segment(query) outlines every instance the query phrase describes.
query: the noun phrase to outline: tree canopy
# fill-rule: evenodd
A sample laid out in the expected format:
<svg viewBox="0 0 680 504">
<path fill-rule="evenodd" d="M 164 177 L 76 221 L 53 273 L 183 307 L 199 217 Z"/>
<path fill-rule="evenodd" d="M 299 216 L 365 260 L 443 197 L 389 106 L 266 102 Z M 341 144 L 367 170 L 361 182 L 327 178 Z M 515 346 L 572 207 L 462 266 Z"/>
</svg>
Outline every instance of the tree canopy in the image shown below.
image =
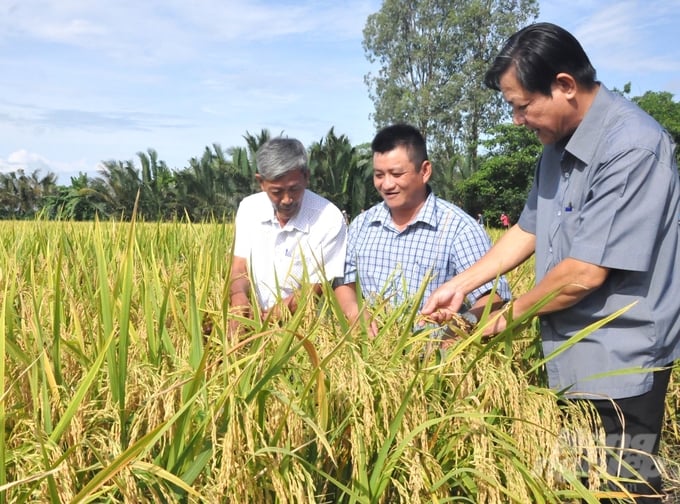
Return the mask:
<svg viewBox="0 0 680 504">
<path fill-rule="evenodd" d="M 484 140 L 483 144 L 487 151 L 483 156 L 479 170 L 458 185 L 458 198 L 462 207 L 472 215 L 482 214 L 489 225 L 498 225 L 500 213 L 506 213 L 513 222 L 517 220 L 522 210 L 533 180 L 536 163 L 540 155 L 542 147 L 535 134 L 526 128 L 506 123 L 497 126 L 491 130 L 490 137 Z"/>
<path fill-rule="evenodd" d="M 368 17 L 364 30 L 364 48 L 369 62 L 378 64 L 377 73 L 364 76 L 376 109 L 373 118 L 378 128 L 394 122 L 407 122 L 419 128 L 426 138 L 433 161 L 446 166 L 456 162 L 463 171 L 466 165 L 473 170 L 477 167 L 477 154 L 480 136 L 492 126 L 499 123 L 506 113 L 498 95 L 483 86 L 484 73 L 503 42 L 514 32 L 539 14 L 537 0 L 385 0 L 380 10 Z"/>
<path fill-rule="evenodd" d="M 680 102 L 673 101 L 673 94 L 669 92 L 659 92 L 647 91 L 641 96 L 632 98 L 641 108 L 651 115 L 667 130 L 672 137 L 676 145 L 680 145 Z M 680 167 L 680 149 L 676 149 L 676 160 Z"/>
<path fill-rule="evenodd" d="M 224 149 L 217 143 L 207 146 L 201 155 L 190 159 L 187 167 L 172 171 L 153 148 L 137 154 L 137 160 L 109 160 L 103 162 L 96 178 L 83 173 L 71 178 L 70 186 L 57 186 L 55 175 L 51 172 L 43 177 L 36 171 L 28 175 L 21 170 L 7 174 L 0 173 L 0 219 L 28 219 L 40 214 L 45 218 L 58 219 L 86 220 L 114 218 L 128 220 L 136 210 L 137 218 L 149 221 L 187 218 L 192 221 L 232 219 L 242 198 L 260 189 L 255 177 L 257 171 L 255 153 L 261 145 L 271 137 L 269 130 L 264 129 L 258 134 L 246 133 L 243 137 L 246 145 Z M 380 199 L 372 185 L 371 151 L 366 145 L 352 146 L 346 135 L 337 136 L 332 127 L 326 136 L 309 147 L 310 188 L 353 216 Z"/>
<path fill-rule="evenodd" d="M 91 177 L 84 173 L 72 178 L 69 186 L 58 186 L 53 172 L 43 176 L 37 171 L 27 174 L 22 170 L 0 175 L 0 219 L 30 219 L 38 215 L 56 219 L 91 220 L 95 218 L 130 218 L 139 194 L 137 216 L 146 220 L 185 218 L 195 221 L 232 217 L 241 199 L 259 189 L 255 179 L 255 152 L 271 135 L 266 129 L 255 136 L 247 132 L 243 137 L 246 145 L 223 149 L 217 142 L 206 148 L 201 155 L 190 159 L 187 168 L 170 170 L 154 149 L 137 153 L 138 163 L 133 160 L 104 162 L 98 177 Z M 534 134 L 525 128 L 506 123 L 500 123 L 488 130 L 480 141 L 479 169 L 463 177 L 456 177 L 456 161 L 436 165 L 431 183 L 438 195 L 459 205 L 472 215 L 483 213 L 489 225 L 497 225 L 500 213 L 505 212 L 516 221 L 528 192 L 541 146 Z M 368 144 L 353 146 L 346 135 L 338 135 L 332 127 L 325 137 L 309 146 L 310 188 L 333 202 L 352 217 L 381 199 L 372 186 L 372 155 Z M 680 104 L 674 101 L 672 93 L 647 91 L 643 96 L 631 98 L 661 123 L 678 143 L 680 139 Z"/>
</svg>

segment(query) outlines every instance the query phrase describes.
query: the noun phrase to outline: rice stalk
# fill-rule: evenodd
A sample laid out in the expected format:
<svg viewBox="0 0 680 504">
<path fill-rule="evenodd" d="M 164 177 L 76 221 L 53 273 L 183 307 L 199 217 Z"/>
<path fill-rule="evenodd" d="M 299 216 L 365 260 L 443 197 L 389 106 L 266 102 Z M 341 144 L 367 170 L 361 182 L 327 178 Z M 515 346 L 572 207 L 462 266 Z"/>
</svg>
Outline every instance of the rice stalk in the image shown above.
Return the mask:
<svg viewBox="0 0 680 504">
<path fill-rule="evenodd" d="M 280 320 L 242 320 L 245 330 L 241 341 L 229 341 L 227 291 L 233 227 L 223 224 L 153 223 L 103 223 L 62 223 L 32 222 L 0 227 L 0 283 L 5 372 L 3 381 L 5 496 L 11 502 L 73 502 L 78 495 L 91 502 L 313 502 L 317 503 L 542 502 L 597 501 L 607 477 L 599 468 L 601 449 L 588 412 L 568 410 L 559 394 L 547 389 L 537 347 L 537 329 L 530 317 L 485 344 L 475 334 L 442 352 L 436 345 L 435 328 L 415 328 L 415 299 L 393 307 L 389 301 L 362 307 L 381 328 L 377 338 L 370 338 L 363 323 L 352 327 L 344 318 L 327 284 L 320 297 L 304 292 L 296 315 Z M 677 369 L 667 403 L 669 433 L 676 422 Z M 521 270 L 508 276 L 519 293 L 531 280 L 529 273 Z M 120 367 L 119 333 L 127 326 L 127 367 Z M 665 462 L 672 459 L 673 436 L 666 436 L 663 447 Z M 124 411 L 121 415 L 118 391 L 124 386 Z M 671 479 L 675 466 L 665 463 Z"/>
</svg>

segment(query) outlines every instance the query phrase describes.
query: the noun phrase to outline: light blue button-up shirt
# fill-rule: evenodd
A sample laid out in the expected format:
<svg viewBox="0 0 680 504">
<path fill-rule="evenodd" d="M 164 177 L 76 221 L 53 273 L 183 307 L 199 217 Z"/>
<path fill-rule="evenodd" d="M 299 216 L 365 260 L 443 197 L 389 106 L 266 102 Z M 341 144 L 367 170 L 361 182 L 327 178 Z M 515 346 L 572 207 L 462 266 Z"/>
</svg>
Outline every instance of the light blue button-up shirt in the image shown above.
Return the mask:
<svg viewBox="0 0 680 504">
<path fill-rule="evenodd" d="M 422 285 L 431 278 L 424 291 L 421 306 L 434 290 L 451 278 L 474 264 L 490 248 L 491 242 L 485 230 L 470 216 L 457 206 L 438 198 L 431 191 L 425 203 L 411 223 L 401 232 L 393 225 L 389 209 L 383 201 L 357 216 L 349 227 L 344 283 L 359 282 L 364 296 L 369 299 L 376 297 L 389 299 L 396 305 L 417 294 Z M 468 297 L 471 304 L 493 288 L 494 282 L 490 282 L 473 291 Z M 506 280 L 502 276 L 497 292 L 504 299 L 510 299 L 510 290 Z"/>
<path fill-rule="evenodd" d="M 680 356 L 680 239 L 678 221 L 680 213 L 680 184 L 671 138 L 653 119 L 632 103 L 601 86 L 592 106 L 571 138 L 563 143 L 545 146 L 528 200 L 518 223 L 522 229 L 536 235 L 536 282 L 540 281 L 547 272 L 567 257 L 609 268 L 610 272 L 604 285 L 570 308 L 542 317 L 541 332 L 545 355 L 551 353 L 580 330 L 634 302 L 632 308 L 549 362 L 546 366 L 551 387 L 593 399 L 632 397 L 649 391 L 653 382 L 651 373 L 624 373 L 604 378 L 601 374 L 639 367 L 646 368 L 668 364 Z"/>
</svg>

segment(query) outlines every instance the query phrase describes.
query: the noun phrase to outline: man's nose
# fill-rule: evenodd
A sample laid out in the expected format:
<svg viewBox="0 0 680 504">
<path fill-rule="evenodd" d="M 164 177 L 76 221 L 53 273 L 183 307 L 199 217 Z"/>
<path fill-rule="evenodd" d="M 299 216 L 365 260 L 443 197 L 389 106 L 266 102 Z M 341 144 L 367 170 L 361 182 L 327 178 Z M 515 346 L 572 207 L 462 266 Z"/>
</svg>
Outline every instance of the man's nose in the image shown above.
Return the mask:
<svg viewBox="0 0 680 504">
<path fill-rule="evenodd" d="M 383 186 L 388 187 L 393 187 L 394 185 L 395 180 L 392 176 L 388 174 L 389 175 L 385 175 L 383 179 Z"/>
<path fill-rule="evenodd" d="M 525 120 L 524 114 L 523 114 L 519 112 L 515 111 L 512 118 L 514 126 L 515 125 L 519 125 L 517 126 L 524 124 Z"/>
</svg>

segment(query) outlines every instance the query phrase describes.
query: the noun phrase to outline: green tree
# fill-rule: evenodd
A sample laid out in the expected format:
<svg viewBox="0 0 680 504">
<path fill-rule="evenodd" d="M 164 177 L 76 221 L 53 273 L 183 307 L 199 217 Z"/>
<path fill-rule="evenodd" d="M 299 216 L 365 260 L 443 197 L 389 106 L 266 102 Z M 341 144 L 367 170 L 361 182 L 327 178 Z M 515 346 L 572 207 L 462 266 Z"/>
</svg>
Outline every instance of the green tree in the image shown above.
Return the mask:
<svg viewBox="0 0 680 504">
<path fill-rule="evenodd" d="M 256 152 L 263 144 L 271 138 L 271 133 L 266 129 L 262 129 L 260 133 L 255 135 L 248 132 L 243 136 L 246 142 L 246 147 L 233 147 L 227 151 L 231 157 L 234 169 L 233 177 L 235 178 L 239 189 L 239 200 L 244 196 L 259 190 L 259 185 L 255 177 L 257 173 Z M 282 131 L 279 136 L 283 135 Z"/>
<path fill-rule="evenodd" d="M 500 214 L 505 211 L 514 223 L 521 213 L 532 182 L 536 164 L 542 150 L 542 146 L 534 133 L 525 128 L 504 122 L 491 130 L 491 136 L 482 143 L 487 150 L 479 169 L 467 179 L 458 185 L 458 198 L 466 211 L 472 215 L 483 214 L 487 223 L 491 225 L 498 225 Z"/>
<path fill-rule="evenodd" d="M 680 102 L 673 101 L 673 94 L 669 92 L 661 92 L 647 91 L 641 96 L 632 98 L 632 100 L 653 117 L 667 130 L 674 140 L 675 144 L 680 146 Z M 676 149 L 676 160 L 680 169 L 680 149 Z"/>
<path fill-rule="evenodd" d="M 216 218 L 222 218 L 234 212 L 243 188 L 238 182 L 240 175 L 235 172 L 233 165 L 227 158 L 219 143 L 214 143 L 212 152 L 208 146 L 200 158 L 191 158 L 189 168 L 179 172 L 176 176 L 180 205 L 183 212 L 193 220 L 204 220 Z"/>
<path fill-rule="evenodd" d="M 176 196 L 174 175 L 165 162 L 158 159 L 158 153 L 153 149 L 148 149 L 147 153 L 141 152 L 137 153 L 141 166 L 140 195 L 138 207 L 138 214 L 146 220 L 160 220 L 176 215 Z"/>
<path fill-rule="evenodd" d="M 327 198 L 350 216 L 354 216 L 364 209 L 371 205 L 379 199 L 372 186 L 372 173 L 371 152 L 367 146 L 353 147 L 346 135 L 335 136 L 334 128 L 331 128 L 325 138 L 313 143 L 309 149 L 310 189 Z"/>
<path fill-rule="evenodd" d="M 50 218 L 83 221 L 93 220 L 97 216 L 101 219 L 109 218 L 108 198 L 92 186 L 93 182 L 84 172 L 75 177 L 71 177 L 71 186 L 59 186 L 57 192 L 47 199 L 44 209 Z"/>
<path fill-rule="evenodd" d="M 122 161 L 111 160 L 103 162 L 102 167 L 99 171 L 101 176 L 93 181 L 91 189 L 97 192 L 109 215 L 125 219 L 131 218 L 137 201 L 137 216 L 143 219 L 153 221 L 158 220 L 175 215 L 177 197 L 175 189 L 174 175 L 164 161 L 158 159 L 158 153 L 153 149 L 148 149 L 147 153 L 137 152 L 141 168 L 137 168 L 132 160 Z"/>
<path fill-rule="evenodd" d="M 33 218 L 42 208 L 48 198 L 57 192 L 56 175 L 50 171 L 44 176 L 40 176 L 40 170 L 35 170 L 27 175 L 22 168 L 16 171 L 0 175 L 0 217 L 4 219 L 22 219 Z"/>
<path fill-rule="evenodd" d="M 458 184 L 469 177 L 473 172 L 465 161 L 464 155 L 455 155 L 449 159 L 441 159 L 433 161 L 432 170 L 432 175 L 429 183 L 436 193 L 438 197 L 451 201 L 457 201 L 458 194 L 457 187 Z"/>
<path fill-rule="evenodd" d="M 100 177 L 94 182 L 95 189 L 105 202 L 109 215 L 119 218 L 127 219 L 131 218 L 137 196 L 142 184 L 140 178 L 139 171 L 131 160 L 124 161 L 114 160 L 102 162 L 102 166 L 99 170 Z"/>
<path fill-rule="evenodd" d="M 438 165 L 447 169 L 466 168 L 470 172 L 477 168 L 477 151 L 481 135 L 506 114 L 499 96 L 483 86 L 483 75 L 506 38 L 538 14 L 537 0 L 385 0 L 378 12 L 369 16 L 365 26 L 363 44 L 368 60 L 379 65 L 377 74 L 370 73 L 365 77 L 375 108 L 373 119 L 378 127 L 395 122 L 408 122 L 419 128 L 428 141 L 431 157 Z"/>
</svg>

